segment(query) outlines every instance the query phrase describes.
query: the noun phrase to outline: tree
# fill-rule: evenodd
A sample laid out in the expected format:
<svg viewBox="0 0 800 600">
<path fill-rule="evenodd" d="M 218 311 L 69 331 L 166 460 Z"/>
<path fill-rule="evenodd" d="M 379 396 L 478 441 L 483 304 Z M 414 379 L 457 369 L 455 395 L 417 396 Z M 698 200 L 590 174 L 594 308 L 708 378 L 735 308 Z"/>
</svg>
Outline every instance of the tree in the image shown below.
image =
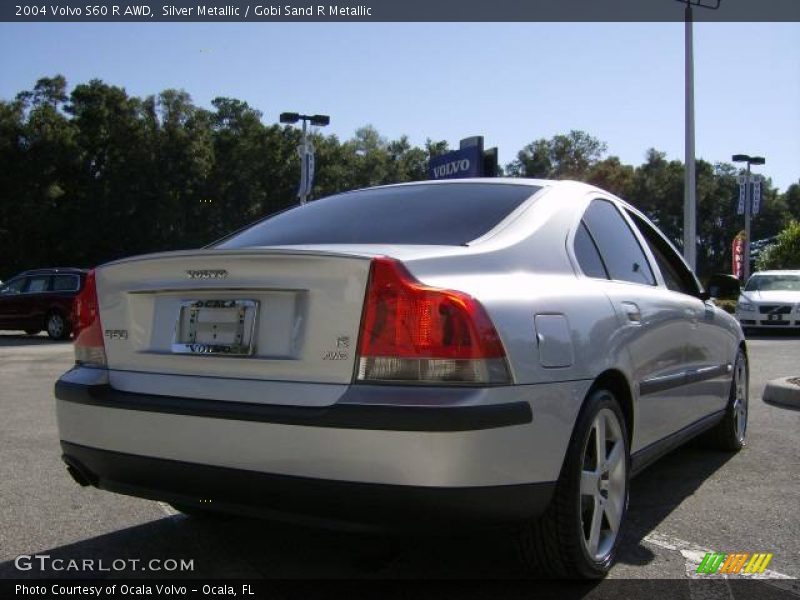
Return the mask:
<svg viewBox="0 0 800 600">
<path fill-rule="evenodd" d="M 0 101 L 0 264 L 2 280 L 22 269 L 50 265 L 91 266 L 124 256 L 162 250 L 202 246 L 250 222 L 296 204 L 300 165 L 297 149 L 302 137 L 299 128 L 264 123 L 262 113 L 241 100 L 225 97 L 214 98 L 210 111 L 194 105 L 187 91 L 169 90 L 143 98 L 128 95 L 125 89 L 96 79 L 78 84 L 70 93 L 63 75 L 40 78 L 31 89 L 20 92 L 12 101 Z M 574 131 L 529 143 L 505 169 L 510 176 L 582 179 L 614 193 L 641 209 L 680 247 L 683 221 L 683 164 L 651 148 L 641 166 L 623 164 L 617 156 L 605 157 L 606 145 L 586 132 Z M 347 140 L 312 129 L 309 135 L 316 149 L 316 173 L 311 199 L 366 186 L 426 179 L 429 160 L 450 150 L 446 141 L 427 139 L 423 145 L 414 147 L 406 136 L 388 140 L 373 126 L 364 126 Z M 735 213 L 738 170 L 732 165 L 697 162 L 699 271 L 708 273 L 727 269 L 730 264 L 730 242 L 743 221 Z M 762 212 L 753 221 L 753 239 L 774 235 L 800 215 L 800 181 L 779 194 L 768 178 L 762 186 Z"/>
<path fill-rule="evenodd" d="M 587 174 L 586 181 L 610 192 L 624 199 L 631 199 L 634 190 L 635 178 L 635 171 L 633 167 L 629 165 L 623 165 L 618 157 L 612 156 L 594 164 Z"/>
<path fill-rule="evenodd" d="M 775 244 L 769 246 L 762 251 L 757 261 L 757 270 L 784 269 L 800 269 L 800 221 L 792 221 L 784 230 L 779 233 Z"/>
<path fill-rule="evenodd" d="M 573 130 L 565 135 L 557 135 L 548 140 L 543 138 L 530 143 L 518 153 L 517 160 L 506 166 L 506 172 L 512 176 L 553 179 L 570 179 L 585 180 L 593 166 L 602 158 L 607 148 L 605 143 L 583 131 Z"/>
<path fill-rule="evenodd" d="M 679 161 L 667 161 L 665 153 L 652 149 L 647 150 L 645 162 L 634 170 L 633 190 L 630 193 L 630 202 L 645 213 L 673 243 L 678 249 L 682 249 L 683 215 L 683 164 Z"/>
<path fill-rule="evenodd" d="M 139 99 L 129 97 L 123 88 L 108 85 L 99 80 L 92 80 L 86 84 L 79 84 L 71 93 L 66 109 L 76 130 L 77 162 L 76 184 L 69 209 L 64 216 L 66 228 L 59 235 L 75 246 L 72 252 L 75 264 L 90 266 L 109 259 L 122 257 L 126 253 L 143 251 L 155 245 L 150 224 L 157 201 L 154 191 L 153 150 L 148 134 L 145 108 Z M 87 223 L 102 224 L 103 235 L 86 236 L 84 230 Z"/>
<path fill-rule="evenodd" d="M 12 126 L 4 132 L 20 136 L 15 140 L 7 140 L 3 145 L 12 152 L 10 164 L 16 166 L 15 171 L 8 173 L 14 196 L 5 201 L 13 204 L 6 208 L 6 225 L 0 227 L 11 232 L 8 241 L 12 246 L 11 265 L 24 268 L 30 264 L 40 264 L 52 256 L 59 257 L 69 242 L 56 234 L 62 230 L 65 212 L 69 211 L 76 179 L 78 150 L 76 142 L 76 127 L 62 111 L 66 83 L 61 75 L 50 78 L 41 78 L 32 90 L 19 93 L 8 117 L 21 117 L 19 130 Z"/>
<path fill-rule="evenodd" d="M 789 186 L 783 196 L 787 209 L 793 220 L 800 220 L 800 181 Z"/>
</svg>

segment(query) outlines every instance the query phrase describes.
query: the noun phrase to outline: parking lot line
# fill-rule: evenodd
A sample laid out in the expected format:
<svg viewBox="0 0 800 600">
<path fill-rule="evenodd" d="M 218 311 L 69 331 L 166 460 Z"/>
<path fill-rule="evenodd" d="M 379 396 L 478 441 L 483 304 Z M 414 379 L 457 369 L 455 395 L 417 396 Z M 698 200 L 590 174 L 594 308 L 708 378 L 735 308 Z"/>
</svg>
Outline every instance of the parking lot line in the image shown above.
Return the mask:
<svg viewBox="0 0 800 600">
<path fill-rule="evenodd" d="M 747 573 L 741 572 L 735 575 L 719 574 L 697 574 L 697 569 L 706 554 L 715 551 L 682 539 L 663 534 L 657 531 L 653 531 L 644 537 L 643 541 L 656 547 L 679 553 L 683 556 L 686 562 L 685 567 L 686 577 L 693 579 L 726 579 L 733 578 L 754 579 L 781 590 L 789 592 L 800 597 L 800 581 L 788 575 L 768 569 L 761 573 Z"/>
<path fill-rule="evenodd" d="M 175 516 L 181 514 L 167 503 L 161 501 L 157 501 L 159 508 L 169 517 Z"/>
</svg>

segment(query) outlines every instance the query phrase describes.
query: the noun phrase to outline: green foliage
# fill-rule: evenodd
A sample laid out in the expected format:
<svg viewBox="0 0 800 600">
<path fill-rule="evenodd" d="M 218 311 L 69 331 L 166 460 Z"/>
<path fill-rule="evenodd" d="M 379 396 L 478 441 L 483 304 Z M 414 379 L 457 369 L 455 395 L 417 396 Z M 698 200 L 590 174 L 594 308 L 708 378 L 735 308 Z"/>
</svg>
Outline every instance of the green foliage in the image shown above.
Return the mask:
<svg viewBox="0 0 800 600">
<path fill-rule="evenodd" d="M 55 265 L 90 266 L 132 254 L 202 246 L 246 224 L 297 203 L 299 128 L 265 123 L 262 113 L 239 99 L 215 97 L 209 110 L 195 106 L 186 91 L 169 89 L 145 98 L 131 97 L 124 89 L 95 79 L 68 90 L 64 76 L 40 78 L 30 90 L 20 92 L 13 100 L 0 102 L 0 280 L 26 268 Z M 588 181 L 629 201 L 652 218 L 679 248 L 682 240 L 684 165 L 651 148 L 640 166 L 625 165 L 616 156 L 606 156 L 606 144 L 584 131 L 573 131 L 528 143 L 502 171 L 508 175 Z M 394 140 L 383 137 L 375 127 L 366 125 L 345 141 L 312 129 L 311 139 L 316 149 L 316 173 L 312 198 L 366 186 L 425 179 L 429 160 L 450 150 L 447 141 L 429 139 L 417 148 L 404 136 Z M 743 224 L 734 213 L 737 191 L 735 166 L 697 161 L 699 272 L 730 272 L 730 243 Z M 763 212 L 753 220 L 753 239 L 777 234 L 792 218 L 800 220 L 800 181 L 780 195 L 768 179 L 762 187 Z"/>
<path fill-rule="evenodd" d="M 585 132 L 574 130 L 565 135 L 557 135 L 550 139 L 540 139 L 529 144 L 518 153 L 517 160 L 508 165 L 507 172 L 513 176 L 555 179 L 582 179 L 593 165 L 602 157 L 606 150 L 606 144 Z"/>
<path fill-rule="evenodd" d="M 736 309 L 737 304 L 737 300 L 721 299 L 713 299 L 712 301 L 719 307 L 725 311 L 730 314 L 734 314 Z"/>
<path fill-rule="evenodd" d="M 800 182 L 790 185 L 784 196 L 787 208 L 793 220 L 800 221 Z"/>
<path fill-rule="evenodd" d="M 38 80 L 32 90 L 21 92 L 13 101 L 0 103 L 0 280 L 26 268 L 53 265 L 90 266 L 132 254 L 202 246 L 248 223 L 296 203 L 299 172 L 297 148 L 302 137 L 298 128 L 263 124 L 261 112 L 234 98 L 215 97 L 211 110 L 199 109 L 186 91 L 170 89 L 146 98 L 130 97 L 124 89 L 95 80 L 77 85 L 69 95 L 63 75 Z M 448 151 L 447 142 L 427 140 L 424 148 L 413 147 L 406 136 L 394 141 L 383 138 L 373 126 L 360 128 L 352 139 L 343 142 L 312 130 L 317 166 L 313 198 L 370 185 L 425 179 L 429 157 Z"/>
<path fill-rule="evenodd" d="M 800 269 L 800 221 L 792 221 L 778 236 L 776 243 L 765 248 L 760 254 L 757 263 L 757 270 L 786 269 Z"/>
</svg>

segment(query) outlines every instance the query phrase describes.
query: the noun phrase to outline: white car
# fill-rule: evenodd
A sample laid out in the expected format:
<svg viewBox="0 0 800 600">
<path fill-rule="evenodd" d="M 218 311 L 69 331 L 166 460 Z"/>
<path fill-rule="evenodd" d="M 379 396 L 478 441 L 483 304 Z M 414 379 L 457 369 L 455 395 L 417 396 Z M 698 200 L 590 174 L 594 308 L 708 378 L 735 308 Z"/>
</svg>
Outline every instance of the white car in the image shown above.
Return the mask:
<svg viewBox="0 0 800 600">
<path fill-rule="evenodd" d="M 755 327 L 764 328 L 800 328 L 800 270 L 775 270 L 758 272 L 750 277 L 738 299 L 735 315 L 744 329 Z"/>
<path fill-rule="evenodd" d="M 501 526 L 516 531 L 520 556 L 529 568 L 567 577 L 602 577 L 613 563 L 628 502 L 629 478 L 675 446 L 705 431 L 717 447 L 736 452 L 745 443 L 748 401 L 747 349 L 737 320 L 712 304 L 687 265 L 663 235 L 639 211 L 603 190 L 580 183 L 514 179 L 420 182 L 367 189 L 324 198 L 265 219 L 205 249 L 140 256 L 105 264 L 91 273 L 77 304 L 76 366 L 56 383 L 57 415 L 64 460 L 76 482 L 111 491 L 165 501 L 188 513 L 219 511 L 328 524 L 399 528 Z"/>
</svg>

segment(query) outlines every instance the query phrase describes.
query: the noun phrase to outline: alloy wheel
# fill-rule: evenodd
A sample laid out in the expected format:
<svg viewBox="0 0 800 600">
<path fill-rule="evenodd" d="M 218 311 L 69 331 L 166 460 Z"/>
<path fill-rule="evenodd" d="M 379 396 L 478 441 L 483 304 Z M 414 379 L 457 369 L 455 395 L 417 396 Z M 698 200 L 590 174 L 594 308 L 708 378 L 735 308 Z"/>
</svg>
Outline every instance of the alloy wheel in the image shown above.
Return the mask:
<svg viewBox="0 0 800 600">
<path fill-rule="evenodd" d="M 734 427 L 736 438 L 740 443 L 744 442 L 746 435 L 748 411 L 748 380 L 746 364 L 744 360 L 740 358 L 736 363 L 734 374 L 735 379 L 734 384 L 735 394 L 733 406 L 734 420 Z"/>
<path fill-rule="evenodd" d="M 627 464 L 625 444 L 620 423 L 615 413 L 605 407 L 596 414 L 584 447 L 580 486 L 580 511 L 584 545 L 589 556 L 596 561 L 603 561 L 613 549 L 619 531 L 626 500 L 626 474 Z"/>
<path fill-rule="evenodd" d="M 63 318 L 59 315 L 54 313 L 50 316 L 48 320 L 47 327 L 48 335 L 52 338 L 59 339 L 63 336 L 65 324 Z"/>
</svg>

